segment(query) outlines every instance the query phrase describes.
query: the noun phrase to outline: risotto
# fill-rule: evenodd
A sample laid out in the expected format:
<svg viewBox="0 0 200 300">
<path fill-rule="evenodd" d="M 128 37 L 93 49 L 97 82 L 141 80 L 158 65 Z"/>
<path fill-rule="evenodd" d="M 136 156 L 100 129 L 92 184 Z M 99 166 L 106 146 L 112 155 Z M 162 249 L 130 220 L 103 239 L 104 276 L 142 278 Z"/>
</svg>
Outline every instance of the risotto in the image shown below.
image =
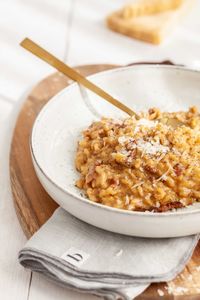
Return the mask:
<svg viewBox="0 0 200 300">
<path fill-rule="evenodd" d="M 76 182 L 76 186 L 84 191 L 86 195 L 91 201 L 117 208 L 128 210 L 161 212 L 183 207 L 190 205 L 196 202 L 200 201 L 200 115 L 195 107 L 191 107 L 187 112 L 172 112 L 174 113 L 161 112 L 155 108 L 149 109 L 148 113 L 140 113 L 140 120 L 134 117 L 130 117 L 123 120 L 117 120 L 103 117 L 100 121 L 92 123 L 83 133 L 83 139 L 79 141 L 78 146 L 75 163 L 77 169 L 80 173 L 80 179 Z"/>
</svg>

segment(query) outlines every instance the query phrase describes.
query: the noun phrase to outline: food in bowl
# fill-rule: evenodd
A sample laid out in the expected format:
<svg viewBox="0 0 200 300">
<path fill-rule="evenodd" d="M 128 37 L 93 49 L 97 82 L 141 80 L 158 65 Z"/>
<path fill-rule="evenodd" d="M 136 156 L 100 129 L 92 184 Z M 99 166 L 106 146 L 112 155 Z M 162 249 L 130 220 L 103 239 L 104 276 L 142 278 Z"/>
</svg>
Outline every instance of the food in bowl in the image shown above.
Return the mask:
<svg viewBox="0 0 200 300">
<path fill-rule="evenodd" d="M 191 107 L 187 112 L 162 112 L 156 108 L 151 108 L 147 113 L 143 112 L 139 115 L 139 120 L 134 117 L 129 117 L 123 120 L 117 120 L 109 118 L 103 118 L 99 121 L 92 123 L 83 133 L 83 139 L 78 142 L 78 147 L 75 162 L 77 170 L 80 172 L 81 176 L 76 182 L 76 186 L 85 192 L 85 194 L 91 201 L 103 204 L 108 206 L 131 211 L 146 211 L 163 212 L 187 206 L 200 201 L 200 115 L 196 107 Z"/>
</svg>

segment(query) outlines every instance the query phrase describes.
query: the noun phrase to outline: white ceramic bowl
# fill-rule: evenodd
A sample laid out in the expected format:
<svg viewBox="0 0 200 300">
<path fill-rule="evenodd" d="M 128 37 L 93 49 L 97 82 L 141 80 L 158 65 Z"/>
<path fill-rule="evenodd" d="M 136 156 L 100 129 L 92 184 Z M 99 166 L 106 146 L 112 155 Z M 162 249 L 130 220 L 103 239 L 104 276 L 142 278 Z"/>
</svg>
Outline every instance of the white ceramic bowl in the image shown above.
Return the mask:
<svg viewBox="0 0 200 300">
<path fill-rule="evenodd" d="M 193 234 L 200 231 L 200 204 L 196 204 L 188 208 L 178 210 L 174 212 L 158 213 L 132 212 L 108 207 L 94 203 L 81 196 L 80 190 L 75 187 L 74 183 L 78 175 L 74 166 L 75 151 L 81 131 L 93 121 L 102 116 L 122 117 L 126 115 L 97 96 L 74 83 L 63 90 L 47 103 L 38 116 L 33 127 L 31 142 L 31 149 L 34 166 L 39 179 L 46 190 L 57 203 L 71 214 L 88 223 L 107 230 L 123 234 L 145 237 L 173 237 Z M 191 105 L 195 105 L 200 108 L 200 72 L 178 67 L 151 65 L 141 65 L 107 71 L 88 77 L 94 82 L 135 110 L 146 110 L 150 107 L 157 107 L 166 111 L 174 111 L 186 109 Z"/>
</svg>

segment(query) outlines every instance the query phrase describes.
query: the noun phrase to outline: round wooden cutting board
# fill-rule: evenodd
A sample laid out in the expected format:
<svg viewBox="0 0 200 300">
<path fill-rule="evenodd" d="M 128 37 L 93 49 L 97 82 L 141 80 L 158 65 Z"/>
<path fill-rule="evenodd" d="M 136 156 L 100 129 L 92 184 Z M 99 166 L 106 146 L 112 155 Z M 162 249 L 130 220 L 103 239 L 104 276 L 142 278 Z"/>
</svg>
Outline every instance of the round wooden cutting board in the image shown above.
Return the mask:
<svg viewBox="0 0 200 300">
<path fill-rule="evenodd" d="M 11 185 L 16 212 L 20 223 L 25 235 L 29 238 L 46 222 L 58 206 L 45 191 L 37 179 L 32 163 L 29 148 L 29 139 L 32 127 L 35 119 L 41 109 L 48 101 L 52 97 L 72 82 L 69 78 L 59 73 L 56 73 L 46 78 L 37 85 L 30 93 L 23 105 L 17 120 L 13 136 L 10 155 L 10 169 Z M 174 280 L 165 284 L 153 284 L 141 295 L 137 299 L 144 300 L 157 299 L 164 293 L 164 299 L 190 299 L 195 300 L 200 299 L 200 242 L 194 253 L 192 258 L 183 272 Z M 88 75 L 105 70 L 118 67 L 111 65 L 88 65 L 75 68 L 84 75 Z"/>
</svg>

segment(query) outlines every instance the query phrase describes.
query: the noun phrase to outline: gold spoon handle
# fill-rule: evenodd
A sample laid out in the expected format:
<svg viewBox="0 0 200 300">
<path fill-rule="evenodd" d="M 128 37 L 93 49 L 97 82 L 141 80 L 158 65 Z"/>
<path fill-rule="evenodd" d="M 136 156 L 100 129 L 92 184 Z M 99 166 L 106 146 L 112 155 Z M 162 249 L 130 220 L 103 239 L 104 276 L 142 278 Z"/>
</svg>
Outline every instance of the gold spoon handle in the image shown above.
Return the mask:
<svg viewBox="0 0 200 300">
<path fill-rule="evenodd" d="M 47 51 L 34 42 L 28 38 L 25 38 L 20 44 L 21 46 L 52 66 L 62 73 L 66 75 L 73 80 L 81 84 L 104 99 L 125 112 L 131 116 L 135 115 L 137 118 L 137 114 L 128 107 L 116 99 L 99 87 L 94 84 L 72 68 L 65 64 Z"/>
</svg>

